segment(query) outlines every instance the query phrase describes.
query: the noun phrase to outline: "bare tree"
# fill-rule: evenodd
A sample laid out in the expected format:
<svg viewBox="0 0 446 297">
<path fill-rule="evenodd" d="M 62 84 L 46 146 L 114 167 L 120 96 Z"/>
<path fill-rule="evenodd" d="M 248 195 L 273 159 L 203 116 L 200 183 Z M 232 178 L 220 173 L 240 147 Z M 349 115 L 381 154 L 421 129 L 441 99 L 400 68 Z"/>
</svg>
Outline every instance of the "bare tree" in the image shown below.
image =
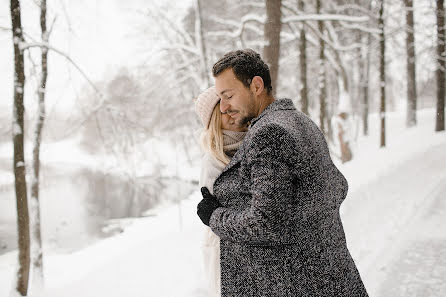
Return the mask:
<svg viewBox="0 0 446 297">
<path fill-rule="evenodd" d="M 326 135 L 327 133 L 325 126 L 326 116 L 327 118 L 326 111 L 326 81 L 325 58 L 325 42 L 323 38 L 319 38 L 319 65 L 318 63 L 319 69 L 319 85 L 318 83 L 319 91 L 319 106 L 320 110 L 319 114 L 320 126 L 321 131 Z M 324 34 L 324 24 L 322 20 L 318 20 L 318 30 L 322 36 Z M 316 13 L 321 14 L 321 0 L 316 0 Z"/>
<path fill-rule="evenodd" d="M 437 20 L 437 57 L 438 63 L 436 72 L 437 90 L 437 105 L 436 122 L 435 131 L 441 131 L 445 130 L 445 114 L 444 110 L 445 106 L 445 79 L 446 61 L 445 44 L 446 40 L 445 35 L 445 20 L 444 22 L 445 15 L 444 4 L 444 0 L 437 0 L 437 8 L 436 12 Z"/>
<path fill-rule="evenodd" d="M 203 77 L 203 81 L 205 81 L 206 87 L 210 86 L 211 79 L 209 75 L 210 71 L 208 67 L 208 61 L 206 49 L 206 44 L 204 35 L 203 30 L 203 21 L 201 5 L 201 0 L 196 0 L 195 5 L 195 12 L 196 16 L 195 21 L 196 22 L 195 27 L 196 32 L 195 34 L 197 41 L 197 45 L 200 51 L 200 56 L 201 68 L 203 69 L 202 73 Z"/>
<path fill-rule="evenodd" d="M 273 87 L 273 93 L 274 95 L 277 88 L 277 82 L 279 67 L 280 43 L 280 35 L 282 23 L 281 20 L 281 0 L 265 0 L 266 10 L 266 21 L 264 25 L 264 34 L 266 43 L 264 49 L 264 58 L 266 62 L 269 66 L 271 75 L 271 83 Z"/>
<path fill-rule="evenodd" d="M 30 243 L 29 220 L 25 166 L 24 151 L 24 104 L 23 104 L 25 80 L 24 61 L 23 51 L 18 45 L 24 40 L 21 21 L 21 9 L 19 0 L 11 0 L 10 5 L 14 51 L 14 95 L 13 118 L 13 136 L 14 156 L 13 169 L 15 177 L 15 187 L 17 206 L 18 236 L 19 256 L 19 269 L 18 269 L 16 290 L 23 296 L 27 296 L 30 265 Z"/>
<path fill-rule="evenodd" d="M 363 98 L 362 103 L 362 110 L 363 132 L 364 135 L 368 135 L 368 125 L 369 103 L 369 80 L 370 58 L 370 51 L 371 53 L 370 44 L 370 34 L 361 36 L 363 45 L 361 49 L 361 75 L 360 83 L 362 84 L 362 94 Z"/>
<path fill-rule="evenodd" d="M 31 183 L 31 203 L 30 207 L 31 221 L 32 255 L 31 253 L 33 272 L 33 283 L 32 288 L 38 291 L 44 287 L 43 252 L 41 230 L 40 208 L 39 195 L 40 149 L 42 136 L 42 132 L 46 115 L 45 108 L 45 102 L 46 86 L 48 74 L 48 47 L 41 47 L 41 72 L 40 83 L 37 90 L 38 98 L 38 115 L 34 133 L 33 164 Z M 46 0 L 41 0 L 40 7 L 41 14 L 40 15 L 41 37 L 43 43 L 48 43 L 49 35 L 47 28 L 46 16 L 47 8 Z"/>
<path fill-rule="evenodd" d="M 407 103 L 406 126 L 411 127 L 416 125 L 417 93 L 416 84 L 416 65 L 415 48 L 414 27 L 413 4 L 413 0 L 404 0 L 406 8 L 406 31 L 407 71 Z"/>
<path fill-rule="evenodd" d="M 385 91 L 386 89 L 385 66 L 385 40 L 384 21 L 383 17 L 384 13 L 384 0 L 379 0 L 379 14 L 378 25 L 381 32 L 380 35 L 380 67 L 379 65 L 380 71 L 380 80 L 379 78 L 380 86 L 380 91 L 381 95 L 380 100 L 380 119 L 381 123 L 380 132 L 380 147 L 385 147 L 386 143 L 385 123 L 386 103 L 386 95 Z"/>
<path fill-rule="evenodd" d="M 301 87 L 300 91 L 301 105 L 302 110 L 305 114 L 309 115 L 309 111 L 308 109 L 309 105 L 308 96 L 307 70 L 307 56 L 306 52 L 307 44 L 305 26 L 304 22 L 301 27 L 300 34 L 299 50 L 299 54 L 300 62 L 299 60 L 300 68 Z M 299 11 L 305 11 L 305 5 L 304 0 L 299 0 Z"/>
<path fill-rule="evenodd" d="M 371 33 L 365 32 L 361 36 L 360 62 L 360 83 L 362 90 L 362 113 L 363 131 L 363 135 L 368 135 L 368 130 L 369 122 L 368 124 L 369 106 L 369 83 L 370 71 L 371 47 Z M 369 2 L 368 6 L 368 10 L 371 11 L 371 3 Z"/>
</svg>

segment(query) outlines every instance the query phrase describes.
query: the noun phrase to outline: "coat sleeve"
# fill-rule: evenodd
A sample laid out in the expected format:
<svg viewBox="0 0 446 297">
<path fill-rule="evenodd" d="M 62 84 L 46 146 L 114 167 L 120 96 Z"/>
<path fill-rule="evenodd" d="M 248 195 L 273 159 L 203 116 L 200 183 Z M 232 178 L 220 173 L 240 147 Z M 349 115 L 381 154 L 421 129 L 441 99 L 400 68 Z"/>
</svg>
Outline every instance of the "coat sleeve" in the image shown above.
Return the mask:
<svg viewBox="0 0 446 297">
<path fill-rule="evenodd" d="M 286 130 L 277 124 L 270 124 L 258 130 L 253 138 L 245 157 L 250 174 L 250 190 L 251 200 L 247 208 L 240 210 L 221 207 L 215 210 L 211 217 L 210 224 L 211 229 L 224 240 L 256 245 L 271 245 L 289 243 L 297 238 L 291 234 L 296 230 L 296 192 L 295 182 L 297 177 L 296 168 L 300 166 L 299 163 L 296 142 Z"/>
</svg>

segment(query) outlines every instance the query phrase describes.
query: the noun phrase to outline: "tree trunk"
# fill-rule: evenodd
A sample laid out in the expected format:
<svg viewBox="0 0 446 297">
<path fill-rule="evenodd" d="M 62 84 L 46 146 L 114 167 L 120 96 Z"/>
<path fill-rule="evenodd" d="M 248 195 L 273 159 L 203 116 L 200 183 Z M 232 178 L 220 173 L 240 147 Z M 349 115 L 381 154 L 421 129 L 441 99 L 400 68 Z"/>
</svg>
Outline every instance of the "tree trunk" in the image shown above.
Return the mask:
<svg viewBox="0 0 446 297">
<path fill-rule="evenodd" d="M 381 94 L 380 107 L 380 118 L 381 122 L 380 137 L 380 147 L 385 147 L 386 143 L 385 123 L 386 103 L 386 95 L 385 91 L 386 87 L 385 72 L 385 41 L 384 22 L 383 18 L 384 10 L 384 0 L 380 0 L 379 5 L 380 5 L 379 12 L 379 18 L 378 22 L 380 31 L 381 29 L 380 38 L 380 90 Z"/>
<path fill-rule="evenodd" d="M 269 66 L 271 77 L 271 82 L 273 89 L 273 94 L 276 94 L 277 86 L 277 82 L 279 67 L 280 42 L 281 22 L 281 0 L 266 0 L 266 14 L 267 18 L 264 27 L 264 33 L 266 44 L 264 47 L 264 58 L 266 62 Z"/>
<path fill-rule="evenodd" d="M 300 67 L 301 87 L 300 92 L 301 102 L 301 106 L 302 112 L 309 116 L 309 112 L 308 108 L 309 106 L 308 97 L 307 72 L 307 64 L 306 45 L 306 41 L 305 22 L 302 22 L 302 26 L 300 32 L 299 56 L 300 60 Z M 303 12 L 305 9 L 303 0 L 299 0 L 299 10 Z"/>
<path fill-rule="evenodd" d="M 415 49 L 414 28 L 413 5 L 413 0 L 404 0 L 406 9 L 406 19 L 407 33 L 406 37 L 407 65 L 407 105 L 406 126 L 411 127 L 416 125 L 417 94 L 416 87 L 416 64 Z"/>
<path fill-rule="evenodd" d="M 361 49 L 361 53 L 362 69 L 361 74 L 362 94 L 363 98 L 362 109 L 363 133 L 366 137 L 368 134 L 368 124 L 369 102 L 369 95 L 368 97 L 369 89 L 369 80 L 370 58 L 370 34 L 362 35 L 362 43 L 363 45 Z"/>
<path fill-rule="evenodd" d="M 326 117 L 326 83 L 325 60 L 325 42 L 321 37 L 319 40 L 320 45 L 319 54 L 319 71 L 320 69 L 319 76 L 319 92 L 320 112 L 319 116 L 320 120 L 320 128 L 322 132 L 326 135 L 325 123 Z M 323 21 L 318 21 L 318 29 L 321 35 L 324 35 L 324 26 Z M 321 9 L 321 0 L 316 0 L 316 13 L 320 15 Z"/>
<path fill-rule="evenodd" d="M 39 88 L 37 92 L 39 101 L 38 108 L 38 116 L 35 130 L 35 134 L 33 154 L 33 165 L 31 191 L 31 207 L 30 211 L 31 215 L 31 234 L 33 246 L 32 250 L 33 282 L 32 289 L 38 292 L 44 287 L 43 254 L 41 231 L 40 208 L 39 195 L 40 163 L 40 148 L 45 117 L 46 116 L 45 107 L 45 96 L 48 71 L 47 65 L 48 51 L 47 47 L 41 47 L 41 78 Z M 42 42 L 48 43 L 48 34 L 46 26 L 46 0 L 41 0 L 41 15 L 40 17 L 41 33 Z"/>
<path fill-rule="evenodd" d="M 204 82 L 205 86 L 202 86 L 204 89 L 209 87 L 211 79 L 210 76 L 210 70 L 208 67 L 206 47 L 205 42 L 203 30 L 203 22 L 201 6 L 200 0 L 196 0 L 195 11 L 196 14 L 195 19 L 195 29 L 196 41 L 199 48 L 201 57 L 200 58 L 201 65 L 202 71 L 202 78 Z"/>
<path fill-rule="evenodd" d="M 437 0 L 437 55 L 438 63 L 436 72 L 437 90 L 437 105 L 436 122 L 435 131 L 445 131 L 445 114 L 444 110 L 445 106 L 445 69 L 446 65 L 445 44 L 446 40 L 445 36 L 444 9 L 444 0 Z"/>
<path fill-rule="evenodd" d="M 14 154 L 13 169 L 15 177 L 15 187 L 17 206 L 18 237 L 19 255 L 19 265 L 16 290 L 23 296 L 27 296 L 30 265 L 30 245 L 29 218 L 27 197 L 26 172 L 24 154 L 24 106 L 23 102 L 25 81 L 24 62 L 23 52 L 19 49 L 19 43 L 23 41 L 23 37 L 21 21 L 21 10 L 19 0 L 11 0 L 10 7 L 13 37 L 14 53 L 14 87 L 13 126 L 13 140 Z"/>
</svg>

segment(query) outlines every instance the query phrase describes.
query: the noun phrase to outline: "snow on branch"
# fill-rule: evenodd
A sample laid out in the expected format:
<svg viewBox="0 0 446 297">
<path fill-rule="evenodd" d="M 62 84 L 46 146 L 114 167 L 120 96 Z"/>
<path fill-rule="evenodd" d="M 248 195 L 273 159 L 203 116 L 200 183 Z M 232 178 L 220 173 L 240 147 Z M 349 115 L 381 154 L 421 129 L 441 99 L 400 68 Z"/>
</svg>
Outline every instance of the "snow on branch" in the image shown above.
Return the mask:
<svg viewBox="0 0 446 297">
<path fill-rule="evenodd" d="M 324 55 L 335 70 L 338 74 L 343 72 L 342 68 L 344 67 L 338 62 L 337 62 L 335 58 L 331 55 L 329 51 L 324 51 Z M 281 31 L 281 36 L 285 36 L 288 40 L 285 41 L 290 41 L 292 40 L 292 36 L 294 36 L 294 40 L 299 39 L 299 36 L 295 28 L 292 27 L 293 23 L 288 23 L 287 25 L 290 29 L 292 33 L 293 34 L 282 32 Z M 316 47 L 320 47 L 319 40 L 315 39 L 310 35 L 306 35 L 306 40 L 311 44 Z"/>
<path fill-rule="evenodd" d="M 249 15 L 245 15 L 241 18 L 240 22 L 228 19 L 224 19 L 217 17 L 213 17 L 212 20 L 223 25 L 235 27 L 240 27 L 248 23 L 258 23 L 263 25 L 265 22 L 266 17 L 265 16 L 261 16 L 254 14 L 247 14 Z"/>
<path fill-rule="evenodd" d="M 317 37 L 321 39 L 329 46 L 334 50 L 339 51 L 350 51 L 362 47 L 362 44 L 358 43 L 354 43 L 347 45 L 343 45 L 338 42 L 335 38 L 330 39 L 330 38 L 331 37 L 321 33 L 314 25 L 310 23 L 306 23 L 305 26 L 309 28 L 312 33 Z M 284 35 L 284 37 L 288 40 L 286 41 L 297 40 L 300 38 L 295 32 L 295 28 L 291 26 L 289 26 L 293 23 L 291 23 L 285 24 L 290 28 L 293 33 L 293 34 Z"/>
<path fill-rule="evenodd" d="M 377 38 L 378 38 L 378 34 L 380 34 L 380 30 L 376 28 L 370 27 L 365 27 L 360 25 L 360 24 L 355 23 L 349 24 L 351 23 L 341 22 L 343 21 L 339 22 L 341 26 L 347 29 L 354 29 L 362 31 L 367 33 L 371 33 L 373 35 Z"/>
<path fill-rule="evenodd" d="M 168 46 L 161 47 L 160 50 L 176 50 L 181 49 L 186 51 L 194 55 L 200 55 L 198 54 L 198 50 L 199 49 L 195 48 L 182 44 L 172 44 Z"/>
<path fill-rule="evenodd" d="M 72 60 L 70 56 L 62 51 L 57 49 L 45 42 L 34 42 L 30 43 L 24 42 L 20 42 L 19 45 L 19 49 L 22 51 L 35 47 L 44 48 L 55 52 L 62 56 L 70 62 L 81 74 L 93 88 L 96 92 L 102 96 L 101 93 L 94 84 L 88 77 L 82 69 Z"/>
<path fill-rule="evenodd" d="M 292 15 L 303 15 L 304 13 L 303 11 L 295 9 L 293 4 L 293 6 L 290 5 L 290 4 L 283 2 L 282 1 L 281 12 L 282 10 L 282 15 L 284 16 L 286 15 L 285 11 L 288 10 L 290 11 Z"/>
<path fill-rule="evenodd" d="M 346 5 L 335 6 L 332 8 L 336 11 L 355 10 L 356 10 L 364 14 L 369 16 L 369 17 L 374 19 L 378 19 L 378 18 L 372 11 L 368 10 L 368 9 L 356 4 L 344 4 Z"/>
<path fill-rule="evenodd" d="M 220 24 L 227 26 L 235 27 L 239 27 L 240 26 L 240 22 L 229 19 L 225 19 L 214 16 L 213 18 L 212 16 L 212 21 L 214 21 Z"/>
<path fill-rule="evenodd" d="M 156 20 L 164 20 L 167 24 L 166 28 L 168 28 L 172 30 L 177 33 L 177 35 L 181 37 L 184 41 L 184 42 L 190 46 L 194 45 L 195 43 L 190 33 L 186 31 L 183 27 L 176 24 L 163 10 L 153 11 L 150 10 L 146 12 L 149 17 L 151 16 Z"/>
<path fill-rule="evenodd" d="M 369 17 L 365 16 L 352 16 L 336 14 L 304 14 L 302 15 L 295 15 L 286 17 L 282 19 L 282 23 L 296 22 L 303 21 L 335 21 L 356 22 L 365 22 L 369 21 Z"/>
<path fill-rule="evenodd" d="M 232 31 L 225 31 L 227 30 L 208 32 L 208 36 L 218 37 L 223 36 L 234 38 L 238 37 L 241 39 L 243 33 L 245 29 L 248 29 L 259 34 L 259 35 L 263 35 L 263 28 L 256 27 L 253 23 L 264 25 L 266 17 L 265 16 L 261 16 L 254 14 L 249 14 L 242 17 L 240 22 L 218 18 L 219 17 L 213 18 L 213 20 L 223 25 L 230 26 L 236 28 Z"/>
<path fill-rule="evenodd" d="M 249 22 L 256 22 L 261 24 L 265 24 L 266 17 L 265 16 L 261 16 L 254 14 L 247 14 L 241 18 L 241 23 L 244 23 L 242 24 Z"/>
<path fill-rule="evenodd" d="M 314 25 L 308 23 L 306 25 L 317 37 L 321 39 L 328 45 L 335 50 L 340 51 L 348 51 L 363 47 L 362 46 L 362 44 L 358 43 L 354 43 L 347 45 L 345 45 L 339 44 L 338 40 L 335 37 L 337 36 L 329 35 L 333 38 L 330 39 L 327 35 L 321 33 Z"/>
<path fill-rule="evenodd" d="M 242 30 L 237 30 L 232 32 L 223 30 L 221 31 L 215 31 L 209 32 L 208 31 L 207 36 L 214 37 L 225 37 L 234 38 L 241 37 L 242 33 L 246 30 L 248 29 L 256 33 L 260 36 L 263 36 L 264 31 L 263 28 L 259 28 L 259 27 L 252 24 L 247 23 Z"/>
<path fill-rule="evenodd" d="M 368 28 L 367 26 L 363 26 L 356 22 L 351 22 L 339 21 L 340 25 L 345 28 L 348 29 L 352 29 L 359 30 L 364 32 L 373 34 L 375 35 L 380 33 L 380 31 L 376 29 L 372 28 Z M 290 5 L 282 3 L 282 8 L 284 9 L 283 14 L 286 15 L 285 11 L 287 10 L 293 14 L 291 17 L 302 16 L 300 17 L 309 16 L 304 14 L 305 13 L 296 9 Z M 371 16 L 369 17 L 374 18 L 374 15 L 369 11 L 365 9 L 363 9 L 365 14 Z M 335 14 L 336 16 L 340 16 L 339 14 Z M 320 14 L 319 14 L 319 16 L 324 16 Z M 363 18 L 367 16 L 365 16 L 360 17 Z M 348 6 L 350 5 L 346 5 L 346 7 Z"/>
</svg>

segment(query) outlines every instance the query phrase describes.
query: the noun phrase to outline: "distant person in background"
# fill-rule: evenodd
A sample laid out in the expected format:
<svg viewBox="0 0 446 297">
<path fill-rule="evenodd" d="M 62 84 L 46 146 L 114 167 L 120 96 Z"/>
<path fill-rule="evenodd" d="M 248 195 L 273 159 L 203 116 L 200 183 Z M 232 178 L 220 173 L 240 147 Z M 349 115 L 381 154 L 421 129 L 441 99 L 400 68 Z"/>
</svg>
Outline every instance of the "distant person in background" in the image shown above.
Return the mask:
<svg viewBox="0 0 446 297">
<path fill-rule="evenodd" d="M 350 118 L 349 113 L 351 113 L 350 98 L 349 94 L 341 89 L 340 89 L 338 109 L 338 113 L 333 119 L 332 125 L 334 129 L 334 143 L 339 147 L 340 157 L 342 163 L 352 160 L 353 156 L 351 148 L 353 128 L 352 130 L 352 123 Z"/>
<path fill-rule="evenodd" d="M 352 158 L 352 152 L 350 146 L 350 141 L 351 131 L 350 126 L 348 120 L 348 113 L 341 111 L 334 119 L 336 135 L 335 136 L 340 148 L 341 158 L 342 163 L 349 162 Z"/>
<path fill-rule="evenodd" d="M 211 87 L 199 95 L 195 103 L 196 112 L 200 119 L 203 126 L 203 131 L 201 137 L 201 145 L 205 155 L 202 159 L 200 179 L 200 187 L 207 187 L 210 193 L 213 193 L 213 185 L 216 178 L 223 170 L 237 150 L 241 143 L 246 133 L 247 125 L 241 126 L 236 126 L 234 121 L 229 115 L 221 113 L 220 109 L 219 98 L 216 93 L 215 87 Z M 203 247 L 205 277 L 208 285 L 208 297 L 220 297 L 220 238 L 208 227 L 206 227 L 204 236 Z"/>
</svg>

